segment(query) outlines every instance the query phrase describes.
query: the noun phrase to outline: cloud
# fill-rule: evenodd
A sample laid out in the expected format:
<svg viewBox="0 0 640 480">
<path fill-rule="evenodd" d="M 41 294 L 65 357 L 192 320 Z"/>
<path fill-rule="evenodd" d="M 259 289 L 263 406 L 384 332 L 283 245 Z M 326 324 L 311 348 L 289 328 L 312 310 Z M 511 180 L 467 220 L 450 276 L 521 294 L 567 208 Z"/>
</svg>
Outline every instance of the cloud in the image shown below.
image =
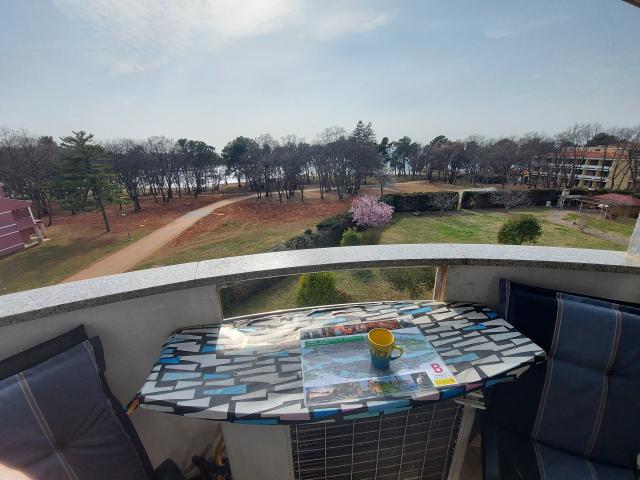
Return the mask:
<svg viewBox="0 0 640 480">
<path fill-rule="evenodd" d="M 53 0 L 56 7 L 74 20 L 88 25 L 96 36 L 94 58 L 99 62 L 106 64 L 114 74 L 134 73 L 154 69 L 168 62 L 177 55 L 192 48 L 196 45 L 212 49 L 216 49 L 240 40 L 290 29 L 307 38 L 318 41 L 334 41 L 346 35 L 367 32 L 385 25 L 390 18 L 389 14 L 370 11 L 370 8 L 349 8 L 339 3 L 329 5 L 316 3 L 310 0 L 69 0 Z"/>
<path fill-rule="evenodd" d="M 323 41 L 331 41 L 343 36 L 350 34 L 367 32 L 383 26 L 388 23 L 390 16 L 386 14 L 379 14 L 367 12 L 349 11 L 342 11 L 319 17 L 315 24 L 311 26 L 311 33 L 313 37 Z"/>
<path fill-rule="evenodd" d="M 502 28 L 496 27 L 488 28 L 484 33 L 486 38 L 491 39 L 502 39 L 514 36 L 514 35 L 555 26 L 559 24 L 564 23 L 570 20 L 570 17 L 566 16 L 557 16 L 555 17 L 548 17 L 534 20 L 524 23 L 518 23 L 508 28 Z"/>
<path fill-rule="evenodd" d="M 495 28 L 491 28 L 485 31 L 485 36 L 490 39 L 501 39 L 513 36 L 514 34 L 513 30 Z"/>
</svg>

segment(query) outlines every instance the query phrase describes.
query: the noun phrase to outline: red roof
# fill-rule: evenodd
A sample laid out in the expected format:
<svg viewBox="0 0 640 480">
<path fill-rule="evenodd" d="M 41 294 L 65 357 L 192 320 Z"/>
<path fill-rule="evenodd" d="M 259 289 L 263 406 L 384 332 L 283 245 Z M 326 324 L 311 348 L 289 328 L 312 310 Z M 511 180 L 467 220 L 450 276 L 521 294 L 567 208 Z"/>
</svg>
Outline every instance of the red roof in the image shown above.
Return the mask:
<svg viewBox="0 0 640 480">
<path fill-rule="evenodd" d="M 26 208 L 31 206 L 32 202 L 27 200 L 19 200 L 7 198 L 0 198 L 0 212 L 16 210 Z"/>
<path fill-rule="evenodd" d="M 640 206 L 640 199 L 632 196 L 614 193 L 609 193 L 592 197 L 591 199 L 601 203 L 613 205 L 632 206 Z"/>
</svg>

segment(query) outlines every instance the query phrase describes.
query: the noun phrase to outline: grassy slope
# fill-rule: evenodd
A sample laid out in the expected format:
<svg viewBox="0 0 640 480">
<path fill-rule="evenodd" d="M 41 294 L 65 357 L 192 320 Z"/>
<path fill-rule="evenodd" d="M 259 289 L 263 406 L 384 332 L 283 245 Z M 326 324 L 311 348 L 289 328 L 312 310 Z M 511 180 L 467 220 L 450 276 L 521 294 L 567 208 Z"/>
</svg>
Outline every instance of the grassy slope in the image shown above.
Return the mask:
<svg viewBox="0 0 640 480">
<path fill-rule="evenodd" d="M 364 236 L 364 243 L 371 244 L 416 243 L 496 243 L 497 232 L 506 219 L 513 215 L 531 213 L 541 220 L 543 232 L 538 245 L 618 250 L 624 250 L 623 246 L 582 233 L 577 230 L 552 223 L 543 219 L 547 211 L 543 208 L 509 213 L 498 211 L 467 211 L 455 212 L 443 215 L 431 214 L 416 217 L 410 214 L 396 214 L 390 224 L 383 227 L 368 230 Z M 224 310 L 226 317 L 295 307 L 295 284 L 297 277 L 289 277 L 275 281 L 273 286 L 239 305 Z M 337 272 L 336 282 L 339 289 L 343 291 L 354 301 L 406 299 L 406 293 L 397 292 L 382 280 L 378 270 L 372 270 L 372 277 L 367 281 L 362 281 L 363 275 L 357 272 Z"/>
<path fill-rule="evenodd" d="M 607 219 L 597 218 L 591 215 L 580 215 L 576 213 L 569 213 L 564 216 L 563 219 L 569 221 L 575 221 L 579 218 L 582 218 L 586 220 L 587 227 L 595 228 L 603 232 L 612 233 L 627 236 L 631 236 L 637 219 L 627 218 Z"/>
<path fill-rule="evenodd" d="M 13 292 L 52 285 L 60 281 L 103 257 L 120 249 L 128 243 L 127 235 L 123 233 L 112 233 L 106 234 L 101 231 L 88 228 L 84 229 L 72 228 L 66 225 L 60 226 L 53 225 L 47 229 L 47 236 L 51 239 L 36 246 L 0 259 L 0 293 L 3 284 L 8 293 Z M 142 237 L 145 232 L 138 230 L 132 237 L 132 241 Z"/>
<path fill-rule="evenodd" d="M 338 289 L 347 295 L 346 301 L 374 301 L 384 299 L 404 300 L 409 299 L 407 293 L 397 291 L 384 281 L 378 269 L 367 270 L 336 272 L 336 284 Z M 271 311 L 296 307 L 295 292 L 295 286 L 299 276 L 291 276 L 273 280 L 273 285 L 242 303 L 225 308 L 224 317 L 230 317 L 249 314 L 264 311 Z M 424 292 L 425 298 L 429 296 L 430 292 Z"/>
<path fill-rule="evenodd" d="M 272 225 L 250 224 L 234 219 L 224 219 L 219 225 L 205 234 L 194 238 L 185 246 L 174 243 L 170 244 L 141 264 L 137 268 L 147 268 L 159 265 L 170 265 L 200 260 L 252 254 L 265 252 L 279 243 L 302 233 L 304 229 L 314 226 L 313 221 L 297 224 Z"/>
<path fill-rule="evenodd" d="M 544 219 L 546 209 L 533 209 L 509 213 L 501 211 L 459 211 L 440 216 L 434 215 L 425 215 L 421 217 L 415 217 L 410 214 L 396 214 L 391 224 L 366 233 L 368 238 L 374 237 L 376 241 L 369 241 L 373 243 L 389 244 L 398 243 L 497 243 L 497 234 L 501 226 L 508 218 L 524 213 L 531 213 L 540 219 L 543 233 L 537 245 L 582 248 L 620 250 L 625 250 L 624 246 L 580 232 L 576 229 L 555 224 Z"/>
</svg>

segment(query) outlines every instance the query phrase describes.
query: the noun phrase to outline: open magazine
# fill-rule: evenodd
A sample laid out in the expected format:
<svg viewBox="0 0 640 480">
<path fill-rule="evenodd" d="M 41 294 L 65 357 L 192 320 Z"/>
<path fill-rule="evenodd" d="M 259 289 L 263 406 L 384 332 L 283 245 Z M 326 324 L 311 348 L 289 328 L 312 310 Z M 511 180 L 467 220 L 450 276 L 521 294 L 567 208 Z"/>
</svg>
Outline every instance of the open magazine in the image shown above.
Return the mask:
<svg viewBox="0 0 640 480">
<path fill-rule="evenodd" d="M 440 356 L 426 339 L 418 327 L 408 320 L 397 320 L 393 319 L 361 323 L 346 324 L 300 329 L 302 372 L 306 406 L 315 406 L 390 396 L 418 396 L 424 390 L 453 385 L 457 383 L 454 377 Z M 391 367 L 387 370 L 377 370 L 371 364 L 367 334 L 373 328 L 382 328 L 392 331 L 395 338 L 395 343 L 404 350 L 401 357 L 391 362 Z"/>
</svg>

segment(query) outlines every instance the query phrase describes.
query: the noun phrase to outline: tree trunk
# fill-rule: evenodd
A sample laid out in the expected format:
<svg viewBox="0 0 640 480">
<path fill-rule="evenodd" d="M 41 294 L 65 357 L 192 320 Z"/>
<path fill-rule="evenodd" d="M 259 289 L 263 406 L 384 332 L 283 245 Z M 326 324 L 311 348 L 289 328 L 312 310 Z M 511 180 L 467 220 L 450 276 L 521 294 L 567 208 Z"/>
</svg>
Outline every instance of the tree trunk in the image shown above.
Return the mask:
<svg viewBox="0 0 640 480">
<path fill-rule="evenodd" d="M 52 212 L 52 208 L 51 204 L 49 200 L 44 200 L 47 202 L 47 206 L 48 224 L 49 228 L 52 224 L 53 215 Z"/>
<path fill-rule="evenodd" d="M 110 223 L 105 210 L 102 200 L 100 196 L 97 196 L 96 200 L 97 200 L 103 219 L 105 227 L 106 233 L 109 233 L 111 229 Z"/>
</svg>

